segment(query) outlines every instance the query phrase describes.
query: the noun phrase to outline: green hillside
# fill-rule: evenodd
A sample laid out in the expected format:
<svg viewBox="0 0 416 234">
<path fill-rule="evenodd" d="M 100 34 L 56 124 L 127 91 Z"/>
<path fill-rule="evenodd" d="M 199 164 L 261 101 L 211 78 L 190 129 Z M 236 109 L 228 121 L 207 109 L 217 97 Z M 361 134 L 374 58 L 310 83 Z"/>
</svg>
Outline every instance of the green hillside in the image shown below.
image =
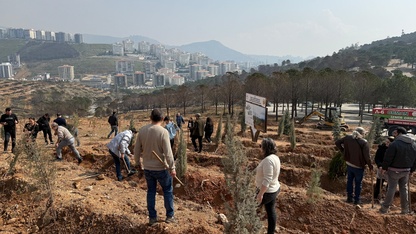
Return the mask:
<svg viewBox="0 0 416 234">
<path fill-rule="evenodd" d="M 23 77 L 28 78 L 45 73 L 49 73 L 53 76 L 58 76 L 58 67 L 64 65 L 74 65 L 76 78 L 82 77 L 85 74 L 110 74 L 115 72 L 115 61 L 122 59 L 132 59 L 122 57 L 109 55 L 112 49 L 111 44 L 74 44 L 50 42 L 32 41 L 27 42 L 23 40 L 0 40 L 0 62 L 7 62 L 7 56 L 17 53 L 20 54 L 21 61 L 24 66 L 22 69 L 16 69 L 18 73 L 18 79 Z M 142 62 L 133 60 L 135 65 L 135 70 L 142 70 Z"/>
<path fill-rule="evenodd" d="M 0 63 L 2 62 L 6 62 L 7 60 L 7 56 L 17 53 L 26 43 L 26 41 L 22 40 L 16 40 L 0 39 Z"/>
</svg>

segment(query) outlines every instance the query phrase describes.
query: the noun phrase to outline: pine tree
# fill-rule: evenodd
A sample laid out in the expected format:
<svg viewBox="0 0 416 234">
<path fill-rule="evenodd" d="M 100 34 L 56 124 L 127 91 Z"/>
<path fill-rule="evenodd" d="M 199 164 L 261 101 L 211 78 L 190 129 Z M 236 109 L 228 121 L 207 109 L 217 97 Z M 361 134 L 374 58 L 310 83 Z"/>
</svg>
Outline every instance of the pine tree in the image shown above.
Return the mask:
<svg viewBox="0 0 416 234">
<path fill-rule="evenodd" d="M 334 117 L 334 124 L 332 128 L 332 135 L 335 141 L 341 138 L 342 137 L 342 133 L 340 125 L 339 117 L 336 114 Z"/>
<path fill-rule="evenodd" d="M 288 135 L 290 134 L 291 122 L 290 115 L 288 110 L 285 111 L 284 122 L 284 127 L 283 134 Z"/>
<path fill-rule="evenodd" d="M 223 168 L 227 189 L 229 191 L 231 198 L 225 203 L 226 215 L 229 221 L 225 226 L 224 233 L 258 233 L 262 226 L 259 218 L 256 214 L 257 206 L 255 199 L 255 190 L 253 184 L 253 175 L 248 168 L 248 160 L 240 139 L 239 139 L 234 135 L 233 126 L 228 117 L 227 122 L 228 122 L 226 130 L 225 143 L 228 151 L 226 156 L 222 160 L 224 166 Z"/>
<path fill-rule="evenodd" d="M 331 179 L 335 179 L 346 175 L 347 168 L 345 160 L 344 160 L 342 152 L 338 151 L 337 151 L 331 160 L 328 171 L 328 175 Z"/>
</svg>

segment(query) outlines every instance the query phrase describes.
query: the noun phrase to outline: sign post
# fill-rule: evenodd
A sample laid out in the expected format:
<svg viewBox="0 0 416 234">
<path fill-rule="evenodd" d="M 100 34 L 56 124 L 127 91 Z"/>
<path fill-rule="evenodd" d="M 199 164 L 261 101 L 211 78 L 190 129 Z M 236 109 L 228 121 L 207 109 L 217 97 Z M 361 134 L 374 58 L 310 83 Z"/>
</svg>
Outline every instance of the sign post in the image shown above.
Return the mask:
<svg viewBox="0 0 416 234">
<path fill-rule="evenodd" d="M 245 124 L 250 125 L 252 140 L 254 142 L 256 142 L 261 131 L 262 132 L 267 132 L 267 102 L 266 98 L 247 93 L 246 94 L 245 117 Z"/>
</svg>

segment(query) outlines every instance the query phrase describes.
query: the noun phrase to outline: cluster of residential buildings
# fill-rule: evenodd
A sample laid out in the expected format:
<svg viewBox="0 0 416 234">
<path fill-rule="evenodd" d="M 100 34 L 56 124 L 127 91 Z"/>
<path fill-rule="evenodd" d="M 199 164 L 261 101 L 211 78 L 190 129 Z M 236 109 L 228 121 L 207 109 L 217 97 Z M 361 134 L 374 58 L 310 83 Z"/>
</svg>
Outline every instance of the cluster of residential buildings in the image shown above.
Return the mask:
<svg viewBox="0 0 416 234">
<path fill-rule="evenodd" d="M 113 44 L 113 55 L 123 56 L 123 58 L 130 58 L 130 59 L 121 60 L 116 62 L 116 74 L 114 75 L 113 82 L 115 86 L 126 88 L 140 88 L 152 86 L 157 87 L 169 85 L 181 85 L 186 82 L 190 82 L 225 74 L 228 72 L 240 72 L 239 65 L 233 61 L 214 61 L 207 56 L 201 53 L 191 53 L 182 51 L 176 48 L 168 49 L 164 46 L 160 44 L 154 44 L 144 41 L 139 42 L 135 48 L 134 42 L 130 40 L 126 40 L 122 42 Z M 134 62 L 131 58 L 137 58 L 143 61 L 143 71 L 134 70 Z"/>
<path fill-rule="evenodd" d="M 0 27 L 0 39 L 17 39 L 34 40 L 49 41 L 64 42 L 79 43 L 83 43 L 83 38 L 82 34 L 78 34 L 78 33 L 73 35 L 68 33 L 62 32 L 58 32 L 42 30 L 29 29 L 19 28 L 11 28 L 1 29 Z"/>
<path fill-rule="evenodd" d="M 161 87 L 169 85 L 181 85 L 186 82 L 190 82 L 225 74 L 228 72 L 239 72 L 240 68 L 238 64 L 232 61 L 216 61 L 201 53 L 191 53 L 182 51 L 176 48 L 167 48 L 160 44 L 152 44 L 146 41 L 142 41 L 136 44 L 132 40 L 128 39 L 112 45 L 112 55 L 117 56 L 114 73 L 109 75 L 87 75 L 79 80 L 80 82 L 90 86 L 102 88 L 138 88 L 136 89 Z M 68 33 L 29 29 L 17 28 L 8 28 L 4 29 L 0 29 L 0 39 L 19 39 L 49 41 L 68 43 L 83 43 L 83 39 L 81 34 L 76 34 L 72 35 Z M 8 62 L 0 64 L 0 78 L 13 78 L 13 69 L 20 67 L 20 56 L 17 54 L 8 57 Z M 75 77 L 74 66 L 68 65 L 63 65 L 58 67 L 58 72 L 59 76 L 53 79 L 74 81 Z M 33 78 L 37 80 L 46 80 L 51 78 L 50 73 L 46 73 Z M 138 61 L 142 64 L 141 69 L 134 69 Z"/>
</svg>

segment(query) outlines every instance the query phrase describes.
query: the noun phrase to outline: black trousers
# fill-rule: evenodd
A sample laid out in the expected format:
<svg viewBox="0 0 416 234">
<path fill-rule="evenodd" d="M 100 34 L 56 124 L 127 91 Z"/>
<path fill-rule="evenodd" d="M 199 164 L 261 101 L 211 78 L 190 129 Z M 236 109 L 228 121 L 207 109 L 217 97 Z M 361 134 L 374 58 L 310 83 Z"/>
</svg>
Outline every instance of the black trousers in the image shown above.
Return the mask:
<svg viewBox="0 0 416 234">
<path fill-rule="evenodd" d="M 46 129 L 42 129 L 44 137 L 45 142 L 48 143 L 47 139 L 48 139 L 49 136 L 49 142 L 53 142 L 52 138 L 51 129 L 49 128 L 44 128 Z"/>
<path fill-rule="evenodd" d="M 197 149 L 199 153 L 200 152 L 202 151 L 202 138 L 204 137 L 200 136 L 192 136 L 192 143 L 196 152 Z M 199 150 L 196 143 L 196 139 L 198 139 L 199 146 Z"/>
<path fill-rule="evenodd" d="M 10 137 L 12 141 L 12 151 L 14 154 L 14 149 L 16 145 L 16 129 L 4 129 L 5 136 L 4 141 L 4 151 L 7 151 L 9 140 L 10 142 Z"/>
</svg>

